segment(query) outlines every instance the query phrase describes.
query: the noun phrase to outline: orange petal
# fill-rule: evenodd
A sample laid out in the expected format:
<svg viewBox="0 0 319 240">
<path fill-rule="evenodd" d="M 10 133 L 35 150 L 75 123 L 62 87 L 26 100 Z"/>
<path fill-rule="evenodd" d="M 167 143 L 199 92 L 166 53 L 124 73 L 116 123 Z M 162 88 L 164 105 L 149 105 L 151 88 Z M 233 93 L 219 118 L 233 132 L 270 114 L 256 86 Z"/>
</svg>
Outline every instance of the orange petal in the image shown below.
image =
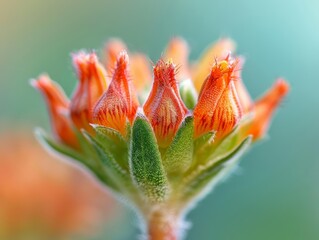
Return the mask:
<svg viewBox="0 0 319 240">
<path fill-rule="evenodd" d="M 178 70 L 177 77 L 178 81 L 180 80 L 184 80 L 190 78 L 188 59 L 189 53 L 189 48 L 187 43 L 184 39 L 177 37 L 172 39 L 169 43 L 164 56 L 164 60 L 168 61 L 171 60 L 177 65 Z"/>
<path fill-rule="evenodd" d="M 83 128 L 89 131 L 93 130 L 89 124 L 92 120 L 92 114 L 93 108 L 98 100 L 106 89 L 106 73 L 104 68 L 98 61 L 96 54 L 92 53 L 88 54 L 83 52 L 79 52 L 73 56 L 73 63 L 78 75 L 79 83 L 75 91 L 71 101 L 70 108 L 71 116 L 72 120 L 77 128 L 79 129 Z"/>
<path fill-rule="evenodd" d="M 149 62 L 145 55 L 141 54 L 133 54 L 130 58 L 131 73 L 133 81 L 135 88 L 139 91 L 145 90 L 145 89 L 149 84 L 151 82 L 152 76 Z"/>
<path fill-rule="evenodd" d="M 116 66 L 117 59 L 120 52 L 126 50 L 127 50 L 127 48 L 125 44 L 119 39 L 114 38 L 114 39 L 109 40 L 105 45 L 104 51 L 105 57 L 105 64 L 107 72 L 110 73 L 113 71 Z"/>
<path fill-rule="evenodd" d="M 93 115 L 93 119 L 94 123 L 115 129 L 122 133 L 125 137 L 126 133 L 126 127 L 127 119 L 131 124 L 135 117 L 137 110 L 138 106 L 138 102 L 131 83 L 132 83 L 129 79 L 129 61 L 127 53 L 124 51 L 119 54 L 119 55 L 114 73 L 110 85 L 108 89 L 102 96 L 99 100 L 94 108 Z"/>
<path fill-rule="evenodd" d="M 185 116 L 188 111 L 181 99 L 176 81 L 176 70 L 175 65 L 171 62 L 164 62 L 163 60 L 159 60 L 154 68 L 154 81 L 152 89 L 148 98 L 145 103 L 143 107 L 145 115 L 149 120 L 153 128 L 158 141 L 158 144 L 162 147 L 166 147 L 172 140 Z"/>
<path fill-rule="evenodd" d="M 46 102 L 47 106 L 50 116 L 52 130 L 56 138 L 62 142 L 75 148 L 78 148 L 79 144 L 78 145 L 77 139 L 73 131 L 72 124 L 69 118 L 69 111 L 68 107 L 69 105 L 69 101 L 65 95 L 63 91 L 58 84 L 54 83 L 47 75 L 41 75 L 37 80 L 33 80 L 31 83 L 32 86 L 41 92 Z"/>
<path fill-rule="evenodd" d="M 238 97 L 234 83 L 234 70 L 238 61 L 233 61 L 226 58 L 226 59 L 214 65 L 209 76 L 204 83 L 199 96 L 197 105 L 194 110 L 195 138 L 210 131 L 217 131 L 216 138 L 221 138 L 230 132 L 238 122 L 242 116 L 242 112 Z"/>
<path fill-rule="evenodd" d="M 239 99 L 240 104 L 242 108 L 244 114 L 250 112 L 253 106 L 253 102 L 242 80 L 241 73 L 242 68 L 244 63 L 244 58 L 239 56 L 238 61 L 234 70 L 234 74 L 235 80 L 234 82 L 235 86 Z"/>
<path fill-rule="evenodd" d="M 255 114 L 252 124 L 249 130 L 248 129 L 248 134 L 252 134 L 255 140 L 263 137 L 266 133 L 269 127 L 271 120 L 272 116 L 280 103 L 289 91 L 289 86 L 286 81 L 282 79 L 278 79 L 271 89 L 260 99 L 255 102 L 255 106 L 254 110 Z"/>
<path fill-rule="evenodd" d="M 220 60 L 224 59 L 228 54 L 234 50 L 235 50 L 235 43 L 230 39 L 225 38 L 227 39 L 222 39 L 215 43 L 210 46 L 204 53 L 192 72 L 192 78 L 194 82 L 195 87 L 198 91 L 201 89 L 202 85 L 206 78 L 210 73 L 210 71 L 211 67 L 215 60 L 219 61 Z"/>
</svg>

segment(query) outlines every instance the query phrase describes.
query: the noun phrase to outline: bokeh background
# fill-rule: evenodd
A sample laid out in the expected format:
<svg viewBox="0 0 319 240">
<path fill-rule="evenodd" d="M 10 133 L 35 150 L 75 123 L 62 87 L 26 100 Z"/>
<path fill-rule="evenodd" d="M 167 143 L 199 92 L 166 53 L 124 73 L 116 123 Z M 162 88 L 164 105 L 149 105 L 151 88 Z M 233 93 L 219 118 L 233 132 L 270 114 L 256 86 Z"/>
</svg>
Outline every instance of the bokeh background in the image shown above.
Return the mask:
<svg viewBox="0 0 319 240">
<path fill-rule="evenodd" d="M 39 94 L 29 86 L 28 81 L 43 72 L 48 72 L 52 78 L 61 84 L 69 95 L 77 81 L 71 65 L 70 53 L 80 49 L 101 49 L 105 41 L 110 37 L 118 37 L 123 39 L 131 50 L 146 52 L 154 62 L 159 58 L 169 39 L 175 36 L 182 36 L 188 41 L 191 48 L 191 59 L 196 59 L 206 46 L 221 37 L 232 37 L 238 44 L 237 52 L 247 58 L 243 73 L 243 78 L 252 96 L 256 98 L 271 86 L 272 82 L 279 76 L 285 77 L 291 83 L 291 92 L 281 107 L 273 122 L 268 140 L 256 146 L 246 155 L 237 172 L 205 199 L 186 218 L 192 223 L 187 240 L 203 239 L 228 240 L 312 240 L 319 239 L 319 148 L 318 144 L 319 124 L 319 63 L 318 59 L 319 47 L 319 0 L 270 0 L 266 1 L 244 0 L 217 0 L 201 1 L 179 0 L 90 1 L 84 0 L 0 0 L 0 134 L 18 128 L 31 129 L 38 125 L 48 130 L 48 119 L 44 104 Z M 136 239 L 137 233 L 136 222 L 131 213 L 122 214 L 120 224 L 114 224 L 109 233 L 105 230 L 85 239 Z"/>
</svg>

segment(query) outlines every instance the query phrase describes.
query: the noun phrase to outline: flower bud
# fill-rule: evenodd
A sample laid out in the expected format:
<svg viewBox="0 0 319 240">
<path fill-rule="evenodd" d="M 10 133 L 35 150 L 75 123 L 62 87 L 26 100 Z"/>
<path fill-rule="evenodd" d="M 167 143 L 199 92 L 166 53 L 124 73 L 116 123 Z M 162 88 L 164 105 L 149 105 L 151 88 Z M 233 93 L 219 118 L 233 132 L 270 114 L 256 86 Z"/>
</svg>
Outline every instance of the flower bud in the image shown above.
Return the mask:
<svg viewBox="0 0 319 240">
<path fill-rule="evenodd" d="M 287 82 L 283 79 L 279 79 L 273 86 L 264 96 L 255 102 L 254 114 L 254 118 L 252 123 L 247 133 L 253 135 L 254 140 L 259 139 L 265 135 L 268 129 L 270 124 L 271 118 L 278 106 L 289 91 L 289 86 Z"/>
<path fill-rule="evenodd" d="M 159 60 L 154 68 L 154 80 L 151 92 L 143 107 L 145 115 L 149 120 L 154 130 L 158 143 L 162 147 L 167 147 L 172 140 L 185 116 L 188 111 L 181 99 L 176 81 L 176 70 L 175 65 L 171 62 L 164 62 L 163 60 Z"/>
<path fill-rule="evenodd" d="M 70 109 L 71 117 L 73 122 L 78 129 L 84 128 L 88 131 L 93 131 L 89 123 L 92 122 L 92 114 L 93 108 L 98 100 L 106 89 L 106 73 L 104 68 L 98 61 L 96 54 L 92 53 L 89 54 L 82 52 L 73 55 L 73 63 L 78 75 L 79 81 L 77 88 L 75 91 L 71 100 Z"/>
<path fill-rule="evenodd" d="M 128 120 L 131 124 L 135 117 L 137 110 L 138 106 L 138 102 L 135 93 L 133 89 L 132 83 L 129 78 L 129 61 L 127 53 L 124 51 L 119 54 L 119 55 L 111 82 L 109 87 L 105 93 L 101 97 L 98 101 L 94 108 L 93 115 L 93 122 L 104 126 L 112 128 L 121 132 L 125 137 L 126 133 L 126 124 Z"/>
<path fill-rule="evenodd" d="M 40 91 L 44 98 L 45 99 L 50 116 L 52 130 L 56 138 L 63 143 L 75 148 L 78 148 L 79 144 L 75 135 L 71 121 L 69 118 L 69 101 L 65 95 L 63 91 L 58 84 L 54 83 L 47 75 L 42 75 L 36 80 L 32 80 L 31 85 L 35 88 Z"/>
<path fill-rule="evenodd" d="M 215 43 L 210 46 L 204 53 L 200 59 L 198 64 L 195 66 L 192 74 L 192 78 L 194 82 L 195 87 L 199 92 L 206 77 L 206 76 L 210 74 L 210 68 L 213 63 L 214 60 L 219 61 L 225 58 L 229 55 L 229 53 L 235 50 L 235 43 L 230 39 L 225 38 L 227 39 L 222 39 Z"/>
<path fill-rule="evenodd" d="M 206 79 L 202 87 L 198 100 L 198 102 L 194 110 L 195 137 L 200 136 L 210 131 L 216 131 L 216 138 L 220 138 L 226 135 L 233 129 L 240 119 L 242 115 L 242 112 L 238 97 L 234 83 L 234 76 L 233 76 L 237 61 L 229 60 L 227 57 L 226 59 L 214 65 L 209 76 Z"/>
</svg>

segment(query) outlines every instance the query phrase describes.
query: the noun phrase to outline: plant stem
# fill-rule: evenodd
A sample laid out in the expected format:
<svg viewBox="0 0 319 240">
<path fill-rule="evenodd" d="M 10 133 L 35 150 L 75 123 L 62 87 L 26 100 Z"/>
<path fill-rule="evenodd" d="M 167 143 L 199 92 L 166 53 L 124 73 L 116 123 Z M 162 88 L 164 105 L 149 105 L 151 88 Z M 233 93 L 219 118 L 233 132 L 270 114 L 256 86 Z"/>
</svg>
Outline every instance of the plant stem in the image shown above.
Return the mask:
<svg viewBox="0 0 319 240">
<path fill-rule="evenodd" d="M 148 240 L 179 240 L 180 234 L 181 221 L 179 217 L 176 217 L 176 215 L 172 214 L 168 211 L 162 210 L 159 210 L 155 211 L 149 216 L 148 221 Z"/>
</svg>

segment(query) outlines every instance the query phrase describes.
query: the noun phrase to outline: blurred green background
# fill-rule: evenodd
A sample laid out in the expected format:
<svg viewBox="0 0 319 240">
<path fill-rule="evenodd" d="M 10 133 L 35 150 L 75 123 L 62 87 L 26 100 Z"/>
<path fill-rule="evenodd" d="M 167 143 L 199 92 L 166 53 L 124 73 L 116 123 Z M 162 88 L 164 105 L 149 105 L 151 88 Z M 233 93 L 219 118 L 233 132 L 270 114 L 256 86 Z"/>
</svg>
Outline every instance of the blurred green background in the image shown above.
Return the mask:
<svg viewBox="0 0 319 240">
<path fill-rule="evenodd" d="M 100 50 L 109 37 L 121 37 L 131 50 L 146 52 L 154 62 L 159 58 L 169 39 L 174 36 L 182 36 L 188 41 L 191 48 L 191 59 L 196 59 L 207 45 L 221 37 L 231 37 L 238 43 L 238 53 L 245 56 L 247 60 L 243 72 L 243 78 L 252 96 L 256 98 L 268 88 L 277 77 L 283 76 L 291 83 L 291 92 L 274 119 L 269 135 L 271 139 L 254 147 L 245 157 L 238 171 L 199 204 L 186 218 L 192 223 L 187 240 L 203 239 L 226 240 L 312 240 L 319 239 L 319 148 L 318 144 L 319 124 L 319 79 L 318 75 L 319 31 L 319 0 L 272 0 L 264 1 L 246 0 L 200 1 L 178 0 L 173 1 L 129 0 L 106 1 L 64 0 L 47 1 L 41 0 L 0 0 L 0 130 L 7 130 L 19 125 L 48 127 L 48 119 L 44 104 L 39 94 L 28 85 L 28 80 L 36 77 L 43 72 L 48 72 L 52 78 L 60 83 L 69 95 L 72 91 L 76 81 L 70 59 L 70 53 L 83 48 Z M 125 224 L 128 232 L 122 239 L 135 239 L 138 232 L 134 218 L 129 217 Z M 107 233 L 103 239 L 109 239 Z"/>
</svg>

